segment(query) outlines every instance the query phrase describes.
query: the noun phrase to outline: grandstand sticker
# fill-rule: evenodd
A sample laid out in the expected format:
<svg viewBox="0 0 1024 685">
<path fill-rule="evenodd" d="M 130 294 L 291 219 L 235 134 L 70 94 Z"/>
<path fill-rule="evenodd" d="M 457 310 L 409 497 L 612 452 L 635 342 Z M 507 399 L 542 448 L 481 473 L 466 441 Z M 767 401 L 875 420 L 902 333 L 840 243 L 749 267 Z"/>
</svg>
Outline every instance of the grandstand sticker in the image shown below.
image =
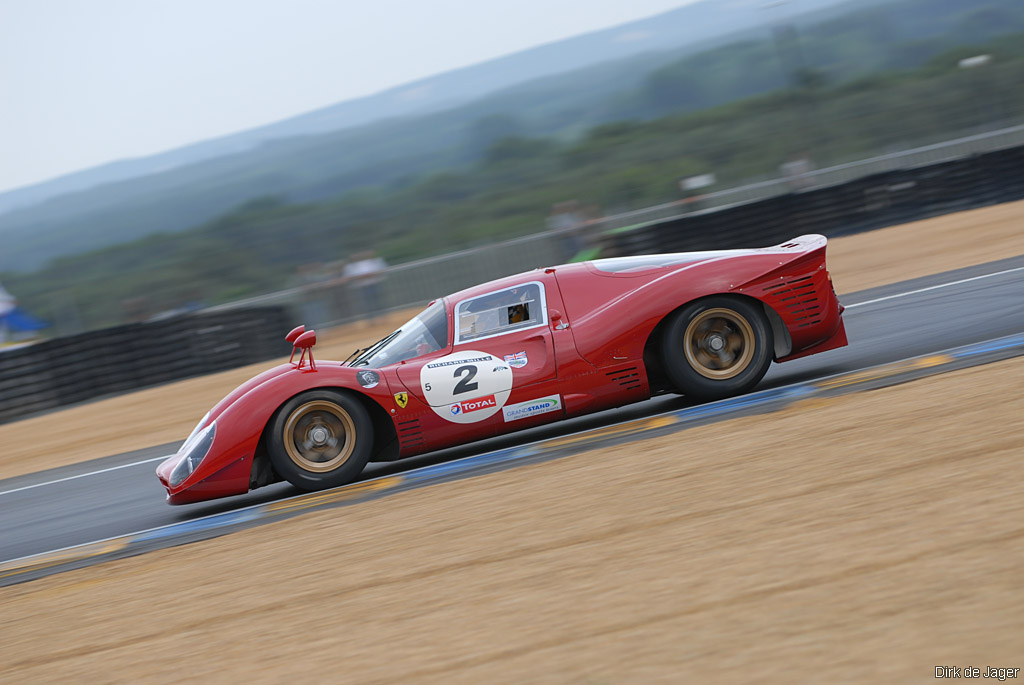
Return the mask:
<svg viewBox="0 0 1024 685">
<path fill-rule="evenodd" d="M 503 408 L 504 421 L 509 422 L 547 413 L 552 412 L 561 411 L 562 407 L 560 400 L 560 395 L 556 395 L 507 406 Z"/>
</svg>

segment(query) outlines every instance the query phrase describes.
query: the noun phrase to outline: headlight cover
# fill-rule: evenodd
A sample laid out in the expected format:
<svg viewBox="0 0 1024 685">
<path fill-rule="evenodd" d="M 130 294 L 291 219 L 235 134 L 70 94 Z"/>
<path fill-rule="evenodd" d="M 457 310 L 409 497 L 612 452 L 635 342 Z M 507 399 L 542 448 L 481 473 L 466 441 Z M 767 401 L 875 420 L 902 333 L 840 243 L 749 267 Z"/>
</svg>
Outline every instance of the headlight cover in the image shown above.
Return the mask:
<svg viewBox="0 0 1024 685">
<path fill-rule="evenodd" d="M 182 456 L 170 475 L 169 485 L 175 487 L 183 482 L 199 465 L 208 453 L 214 440 L 216 429 L 216 420 L 200 431 L 194 432 L 181 448 L 180 452 Z"/>
<path fill-rule="evenodd" d="M 203 427 L 206 422 L 209 418 L 211 412 L 207 412 L 203 417 L 197 424 L 193 430 L 183 444 L 183 446 L 188 444 L 200 431 Z"/>
</svg>

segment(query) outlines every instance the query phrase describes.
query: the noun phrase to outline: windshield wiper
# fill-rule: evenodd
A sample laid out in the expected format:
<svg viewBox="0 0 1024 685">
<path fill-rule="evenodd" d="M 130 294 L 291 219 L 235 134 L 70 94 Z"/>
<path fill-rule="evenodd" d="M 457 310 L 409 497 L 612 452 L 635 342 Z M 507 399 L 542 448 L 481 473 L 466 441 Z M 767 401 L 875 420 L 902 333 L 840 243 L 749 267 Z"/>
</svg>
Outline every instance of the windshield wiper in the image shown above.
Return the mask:
<svg viewBox="0 0 1024 685">
<path fill-rule="evenodd" d="M 362 352 L 359 356 L 354 359 L 350 365 L 353 366 L 359 365 L 362 360 L 364 366 L 368 363 L 368 359 L 382 347 L 388 343 L 401 333 L 401 329 L 399 329 L 378 341 Z"/>
<path fill-rule="evenodd" d="M 344 365 L 362 352 L 361 348 L 356 348 L 340 365 Z"/>
</svg>

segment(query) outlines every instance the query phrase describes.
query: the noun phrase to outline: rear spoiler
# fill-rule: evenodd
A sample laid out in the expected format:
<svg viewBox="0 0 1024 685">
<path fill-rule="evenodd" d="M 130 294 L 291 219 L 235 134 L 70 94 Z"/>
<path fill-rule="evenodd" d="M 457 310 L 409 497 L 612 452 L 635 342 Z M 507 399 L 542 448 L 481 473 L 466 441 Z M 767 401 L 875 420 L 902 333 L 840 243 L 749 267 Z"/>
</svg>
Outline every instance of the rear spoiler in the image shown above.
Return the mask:
<svg viewBox="0 0 1024 685">
<path fill-rule="evenodd" d="M 825 253 L 827 245 L 827 237 L 817 234 L 806 234 L 774 246 L 755 250 L 755 254 L 770 255 L 778 259 L 778 265 L 742 284 L 740 290 L 754 283 L 773 277 L 780 272 L 787 272 L 799 267 L 806 262 L 809 268 L 813 268 L 813 263 L 820 262 L 819 268 L 825 269 Z"/>
<path fill-rule="evenodd" d="M 766 251 L 773 251 L 803 253 L 814 251 L 827 245 L 827 239 L 824 235 L 816 234 L 806 234 L 769 248 L 765 248 Z"/>
</svg>

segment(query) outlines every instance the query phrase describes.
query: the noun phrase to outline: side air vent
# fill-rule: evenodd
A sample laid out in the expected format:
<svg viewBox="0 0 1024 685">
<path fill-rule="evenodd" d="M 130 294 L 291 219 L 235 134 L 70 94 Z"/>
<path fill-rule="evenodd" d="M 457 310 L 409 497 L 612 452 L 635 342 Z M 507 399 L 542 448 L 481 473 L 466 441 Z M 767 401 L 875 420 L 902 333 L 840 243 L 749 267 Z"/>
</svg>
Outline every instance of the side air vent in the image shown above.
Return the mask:
<svg viewBox="0 0 1024 685">
<path fill-rule="evenodd" d="M 403 448 L 416 446 L 422 444 L 423 440 L 423 436 L 419 418 L 398 422 L 398 435 L 400 444 Z"/>
<path fill-rule="evenodd" d="M 618 384 L 624 388 L 632 390 L 640 387 L 642 384 L 638 368 L 636 366 L 605 373 L 611 381 Z"/>
<path fill-rule="evenodd" d="M 795 321 L 798 328 L 810 326 L 819 323 L 822 319 L 823 309 L 812 275 L 798 278 L 767 286 L 765 292 L 770 302 L 777 310 Z"/>
</svg>

